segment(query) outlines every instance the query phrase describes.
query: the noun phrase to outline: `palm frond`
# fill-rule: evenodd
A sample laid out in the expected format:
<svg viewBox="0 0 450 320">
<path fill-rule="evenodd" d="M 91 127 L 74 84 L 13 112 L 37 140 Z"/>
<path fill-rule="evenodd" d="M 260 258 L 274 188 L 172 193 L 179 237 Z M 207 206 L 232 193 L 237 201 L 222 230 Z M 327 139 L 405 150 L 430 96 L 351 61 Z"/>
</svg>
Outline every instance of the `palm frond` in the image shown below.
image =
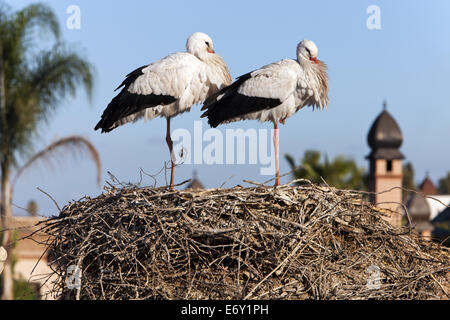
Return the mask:
<svg viewBox="0 0 450 320">
<path fill-rule="evenodd" d="M 293 157 L 289 154 L 284 154 L 285 158 L 289 164 L 291 168 L 291 170 L 295 170 L 297 167 L 295 163 L 295 161 Z"/>
<path fill-rule="evenodd" d="M 26 157 L 32 154 L 33 141 L 38 137 L 38 129 L 41 122 L 49 120 L 53 111 L 67 94 L 75 96 L 79 84 L 84 86 L 89 99 L 91 99 L 93 86 L 93 67 L 73 50 L 66 49 L 59 40 L 60 29 L 58 20 L 50 7 L 42 4 L 36 4 L 30 5 L 19 11 L 11 12 L 10 7 L 0 2 L 0 39 L 2 54 L 2 62 L 5 82 L 6 120 L 7 125 L 0 129 L 0 139 L 3 145 L 9 148 L 2 151 L 7 154 L 10 164 L 15 165 L 18 156 Z M 53 48 L 39 53 L 34 53 L 33 48 L 38 47 L 36 37 L 37 33 L 53 35 L 57 41 Z"/>
<path fill-rule="evenodd" d="M 285 156 L 292 168 L 297 168 L 294 173 L 295 178 L 305 178 L 315 183 L 322 184 L 322 178 L 330 185 L 340 189 L 366 189 L 365 183 L 364 168 L 359 168 L 353 158 L 339 155 L 330 160 L 327 154 L 323 155 L 325 160 L 321 161 L 321 152 L 314 150 L 306 150 L 302 159 L 301 160 L 301 165 L 297 167 L 292 157 L 288 155 Z"/>
<path fill-rule="evenodd" d="M 9 148 L 20 154 L 29 152 L 33 141 L 37 136 L 37 129 L 42 121 L 47 122 L 56 108 L 67 93 L 74 96 L 79 83 L 83 85 L 89 98 L 92 96 L 93 82 L 92 65 L 74 52 L 65 49 L 60 46 L 56 46 L 51 50 L 40 53 L 36 58 L 34 67 L 24 66 L 16 70 L 17 79 L 10 79 L 6 93 L 8 128 L 9 132 L 8 139 Z M 10 157 L 15 162 L 14 157 Z"/>
<path fill-rule="evenodd" d="M 83 85 L 88 98 L 92 99 L 93 81 L 93 66 L 75 52 L 64 48 L 60 45 L 56 45 L 52 50 L 40 53 L 36 58 L 36 66 L 31 70 L 29 70 L 29 88 L 35 91 L 35 93 L 39 100 L 39 103 L 43 106 L 42 110 L 44 117 L 49 116 L 46 107 L 53 110 L 68 92 L 73 97 L 76 93 L 76 89 L 79 84 Z"/>
<path fill-rule="evenodd" d="M 48 6 L 44 4 L 39 3 L 35 4 L 32 4 L 19 11 L 15 12 L 16 19 L 16 23 L 17 31 L 24 35 L 31 31 L 31 28 L 36 27 L 40 29 L 48 29 L 58 40 L 60 35 L 60 29 L 58 20 L 52 9 Z"/>
<path fill-rule="evenodd" d="M 14 80 L 20 79 L 16 73 L 23 65 L 27 64 L 26 54 L 37 44 L 36 34 L 47 34 L 48 30 L 58 41 L 60 33 L 58 20 L 50 7 L 42 4 L 32 4 L 10 15 L 7 7 L 3 8 L 0 23 L 0 41 L 2 42 L 5 73 L 7 83 L 14 82 Z"/>
<path fill-rule="evenodd" d="M 84 154 L 82 153 L 87 153 L 94 164 L 95 164 L 97 172 L 97 183 L 100 187 L 101 181 L 101 162 L 99 153 L 89 140 L 80 136 L 70 136 L 58 140 L 52 143 L 41 151 L 37 153 L 32 157 L 22 166 L 18 169 L 13 180 L 13 185 L 25 170 L 39 161 L 43 161 L 49 164 L 56 160 L 60 160 L 66 155 L 71 152 L 75 157 Z"/>
</svg>

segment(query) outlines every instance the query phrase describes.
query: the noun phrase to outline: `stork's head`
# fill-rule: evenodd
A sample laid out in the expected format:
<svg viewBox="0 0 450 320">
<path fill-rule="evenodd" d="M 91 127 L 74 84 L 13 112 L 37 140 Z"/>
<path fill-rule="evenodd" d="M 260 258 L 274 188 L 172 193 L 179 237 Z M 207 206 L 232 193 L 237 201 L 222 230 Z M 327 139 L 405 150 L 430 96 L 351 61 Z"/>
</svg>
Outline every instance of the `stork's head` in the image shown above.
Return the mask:
<svg viewBox="0 0 450 320">
<path fill-rule="evenodd" d="M 298 44 L 297 49 L 297 56 L 299 60 L 301 59 L 305 59 L 313 62 L 317 64 L 318 62 L 317 58 L 318 54 L 318 49 L 314 42 L 309 40 L 303 40 Z"/>
<path fill-rule="evenodd" d="M 327 67 L 325 63 L 317 59 L 318 49 L 314 42 L 307 40 L 303 40 L 298 44 L 297 49 L 297 55 L 298 61 L 305 71 L 310 74 L 312 79 L 315 79 L 316 86 L 313 90 L 314 94 L 314 99 L 315 101 L 313 105 L 323 108 L 327 105 L 329 101 L 328 94 L 328 80 Z"/>
<path fill-rule="evenodd" d="M 203 60 L 203 56 L 204 57 L 208 54 L 214 53 L 212 40 L 207 34 L 200 32 L 194 32 L 188 39 L 186 45 L 187 52 L 193 54 L 199 58 L 199 59 Z"/>
</svg>

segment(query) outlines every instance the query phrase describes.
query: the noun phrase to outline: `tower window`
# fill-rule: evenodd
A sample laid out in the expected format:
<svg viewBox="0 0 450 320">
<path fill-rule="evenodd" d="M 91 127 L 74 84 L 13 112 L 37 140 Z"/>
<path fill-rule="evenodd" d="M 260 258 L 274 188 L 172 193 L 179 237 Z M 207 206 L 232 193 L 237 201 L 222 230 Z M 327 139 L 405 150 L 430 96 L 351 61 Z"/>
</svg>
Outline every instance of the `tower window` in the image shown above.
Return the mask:
<svg viewBox="0 0 450 320">
<path fill-rule="evenodd" d="M 387 160 L 386 165 L 386 171 L 388 172 L 392 172 L 392 160 Z"/>
</svg>

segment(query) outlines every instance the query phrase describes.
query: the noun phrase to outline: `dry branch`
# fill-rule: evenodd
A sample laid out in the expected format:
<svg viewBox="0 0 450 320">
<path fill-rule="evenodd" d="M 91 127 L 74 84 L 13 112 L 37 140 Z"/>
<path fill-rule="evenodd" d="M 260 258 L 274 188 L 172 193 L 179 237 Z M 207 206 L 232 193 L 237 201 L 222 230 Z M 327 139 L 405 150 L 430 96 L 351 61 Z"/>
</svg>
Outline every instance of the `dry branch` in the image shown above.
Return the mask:
<svg viewBox="0 0 450 320">
<path fill-rule="evenodd" d="M 448 295 L 449 251 L 435 243 L 422 241 L 407 228 L 395 229 L 382 218 L 382 212 L 366 202 L 356 193 L 308 184 L 296 187 L 284 186 L 278 188 L 259 186 L 248 188 L 172 191 L 165 188 L 107 188 L 105 193 L 94 199 L 87 198 L 66 205 L 58 217 L 51 218 L 41 224 L 41 230 L 50 236 L 50 265 L 58 276 L 55 292 L 62 299 L 306 299 L 440 299 Z M 71 265 L 79 265 L 82 270 L 81 289 L 69 290 L 66 286 L 66 270 Z M 367 285 L 374 265 L 380 271 L 380 288 L 374 288 Z"/>
</svg>

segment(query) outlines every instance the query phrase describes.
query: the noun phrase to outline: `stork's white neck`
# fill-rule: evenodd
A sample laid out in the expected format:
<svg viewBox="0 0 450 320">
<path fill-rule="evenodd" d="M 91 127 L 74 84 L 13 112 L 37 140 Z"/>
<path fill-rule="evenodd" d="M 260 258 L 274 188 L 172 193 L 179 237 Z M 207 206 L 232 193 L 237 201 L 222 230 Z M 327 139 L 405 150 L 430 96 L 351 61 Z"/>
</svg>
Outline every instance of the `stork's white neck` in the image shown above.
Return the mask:
<svg viewBox="0 0 450 320">
<path fill-rule="evenodd" d="M 317 63 L 304 58 L 304 57 L 299 56 L 298 61 L 304 72 L 306 78 L 314 81 L 310 82 L 316 84 L 316 87 L 314 89 L 317 93 L 317 98 L 320 108 L 324 107 L 328 104 L 329 100 L 328 95 L 328 81 L 327 68 L 326 64 L 319 60 Z"/>
<path fill-rule="evenodd" d="M 211 56 L 212 54 L 206 51 L 197 50 L 191 54 L 194 54 L 197 58 L 206 63 L 208 63 L 209 60 L 211 60 Z"/>
<path fill-rule="evenodd" d="M 222 83 L 226 84 L 227 85 L 231 84 L 232 80 L 227 65 L 224 60 L 221 56 L 215 53 L 207 53 L 207 55 L 205 56 L 203 61 L 207 64 L 209 68 L 214 69 L 214 73 L 221 76 L 219 77 L 222 79 Z"/>
</svg>

